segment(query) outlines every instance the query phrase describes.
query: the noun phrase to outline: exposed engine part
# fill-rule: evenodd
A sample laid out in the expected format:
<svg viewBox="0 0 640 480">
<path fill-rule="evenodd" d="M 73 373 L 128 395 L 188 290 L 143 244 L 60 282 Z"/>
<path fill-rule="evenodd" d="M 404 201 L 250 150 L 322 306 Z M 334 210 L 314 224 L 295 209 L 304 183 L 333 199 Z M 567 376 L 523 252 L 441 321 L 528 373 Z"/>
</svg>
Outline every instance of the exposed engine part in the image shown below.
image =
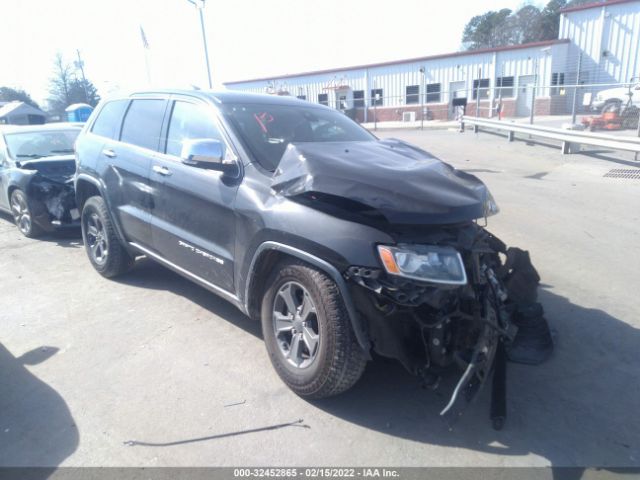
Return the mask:
<svg viewBox="0 0 640 480">
<path fill-rule="evenodd" d="M 424 388 L 438 389 L 442 373 L 454 364 L 464 371 L 441 414 L 451 425 L 462 413 L 467 404 L 474 399 L 493 370 L 497 368 L 493 382 L 491 418 L 495 428 L 501 428 L 506 418 L 506 359 L 523 363 L 537 363 L 549 357 L 553 344 L 540 305 L 535 302 L 540 277 L 531 263 L 528 252 L 507 246 L 480 226 L 461 226 L 448 232 L 441 230 L 433 234 L 443 245 L 452 246 L 462 253 L 468 279 L 467 285 L 442 285 L 394 276 L 379 268 L 352 266 L 345 273 L 345 277 L 357 285 L 356 304 L 369 321 L 369 331 L 376 353 L 400 360 L 407 369 L 421 378 Z M 431 238 L 416 239 L 430 245 L 437 243 Z"/>
</svg>

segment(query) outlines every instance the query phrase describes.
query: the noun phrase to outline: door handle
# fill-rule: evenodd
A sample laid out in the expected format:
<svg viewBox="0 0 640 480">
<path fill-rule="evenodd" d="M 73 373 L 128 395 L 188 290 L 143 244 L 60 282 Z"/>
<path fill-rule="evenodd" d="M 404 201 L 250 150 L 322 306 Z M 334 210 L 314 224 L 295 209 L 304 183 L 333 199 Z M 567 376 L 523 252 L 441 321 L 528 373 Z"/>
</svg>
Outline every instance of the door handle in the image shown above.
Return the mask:
<svg viewBox="0 0 640 480">
<path fill-rule="evenodd" d="M 111 149 L 105 149 L 102 151 L 103 155 L 104 155 L 110 158 L 114 158 L 118 155 Z"/>
<path fill-rule="evenodd" d="M 154 165 L 153 167 L 153 171 L 161 175 L 165 176 L 169 176 L 173 173 L 166 167 L 158 165 Z"/>
</svg>

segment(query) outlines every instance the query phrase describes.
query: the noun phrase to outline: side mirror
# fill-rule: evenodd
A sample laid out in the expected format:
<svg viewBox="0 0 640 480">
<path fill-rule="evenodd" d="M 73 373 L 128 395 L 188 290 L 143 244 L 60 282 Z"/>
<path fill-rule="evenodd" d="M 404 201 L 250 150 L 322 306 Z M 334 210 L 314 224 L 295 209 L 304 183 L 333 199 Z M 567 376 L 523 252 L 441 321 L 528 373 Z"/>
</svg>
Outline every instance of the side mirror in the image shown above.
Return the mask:
<svg viewBox="0 0 640 480">
<path fill-rule="evenodd" d="M 204 139 L 191 139 L 183 141 L 183 146 L 181 152 L 181 160 L 183 164 L 199 168 L 210 170 L 220 171 L 226 174 L 236 174 L 239 170 L 236 159 L 229 160 L 225 158 L 226 155 L 224 143 L 218 140 Z"/>
</svg>

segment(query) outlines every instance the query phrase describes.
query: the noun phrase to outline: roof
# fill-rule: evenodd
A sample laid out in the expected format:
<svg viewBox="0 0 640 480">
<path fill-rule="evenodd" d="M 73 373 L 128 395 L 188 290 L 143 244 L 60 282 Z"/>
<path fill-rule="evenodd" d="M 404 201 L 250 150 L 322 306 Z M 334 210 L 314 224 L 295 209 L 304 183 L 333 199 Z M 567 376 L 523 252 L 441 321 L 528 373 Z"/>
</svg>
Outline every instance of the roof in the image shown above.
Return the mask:
<svg viewBox="0 0 640 480">
<path fill-rule="evenodd" d="M 608 6 L 627 3 L 637 2 L 639 0 L 603 0 L 575 6 L 565 8 L 560 10 L 561 13 L 566 13 L 589 9 L 594 8 L 599 8 L 604 6 Z"/>
<path fill-rule="evenodd" d="M 76 104 L 72 104 L 65 108 L 65 112 L 69 112 L 77 110 L 81 108 L 86 108 L 93 109 L 93 107 L 92 106 L 85 103 L 74 103 Z"/>
<path fill-rule="evenodd" d="M 60 122 L 58 123 L 53 123 L 37 125 L 0 125 L 0 134 L 8 134 L 12 133 L 50 131 L 55 131 L 71 129 L 81 129 L 84 124 L 71 122 Z"/>
<path fill-rule="evenodd" d="M 345 71 L 408 63 L 420 62 L 440 59 L 491 53 L 495 52 L 516 50 L 549 46 L 557 44 L 562 44 L 569 43 L 570 39 L 555 39 L 553 40 L 542 41 L 516 45 L 506 46 L 473 50 L 413 58 L 361 65 L 297 73 L 235 81 L 224 82 L 224 85 L 229 85 L 252 82 L 273 80 L 296 77 Z M 639 1 L 637 0 L 623 0 L 626 1 Z"/>
<path fill-rule="evenodd" d="M 127 95 L 110 98 L 110 100 L 115 100 L 119 98 L 131 98 L 137 96 L 141 96 L 158 94 L 165 95 L 176 94 L 211 100 L 217 104 L 238 103 L 262 103 L 286 105 L 299 105 L 303 102 L 306 106 L 310 106 L 308 103 L 291 96 L 283 96 L 251 93 L 236 91 L 191 90 L 173 89 L 156 90 L 140 91 Z M 314 104 L 311 106 L 319 106 Z"/>
<path fill-rule="evenodd" d="M 1 107 L 0 108 L 0 118 L 7 116 L 11 113 L 18 113 L 19 110 L 21 114 L 22 113 L 28 113 L 41 115 L 46 117 L 46 114 L 41 110 L 23 102 L 17 101 L 13 101 L 15 102 L 10 102 Z"/>
</svg>

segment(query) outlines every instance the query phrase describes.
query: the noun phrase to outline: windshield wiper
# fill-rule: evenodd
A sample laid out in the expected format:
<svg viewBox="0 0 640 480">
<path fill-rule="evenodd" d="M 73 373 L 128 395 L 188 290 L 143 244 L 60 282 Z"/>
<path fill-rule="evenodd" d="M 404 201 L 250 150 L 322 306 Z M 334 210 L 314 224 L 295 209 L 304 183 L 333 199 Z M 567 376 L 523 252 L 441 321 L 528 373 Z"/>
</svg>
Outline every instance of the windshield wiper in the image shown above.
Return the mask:
<svg viewBox="0 0 640 480">
<path fill-rule="evenodd" d="M 42 158 L 43 156 L 44 155 L 32 154 L 19 154 L 15 156 L 19 158 Z"/>
<path fill-rule="evenodd" d="M 51 150 L 51 153 L 74 153 L 74 150 L 72 149 L 63 149 L 59 150 Z"/>
</svg>

